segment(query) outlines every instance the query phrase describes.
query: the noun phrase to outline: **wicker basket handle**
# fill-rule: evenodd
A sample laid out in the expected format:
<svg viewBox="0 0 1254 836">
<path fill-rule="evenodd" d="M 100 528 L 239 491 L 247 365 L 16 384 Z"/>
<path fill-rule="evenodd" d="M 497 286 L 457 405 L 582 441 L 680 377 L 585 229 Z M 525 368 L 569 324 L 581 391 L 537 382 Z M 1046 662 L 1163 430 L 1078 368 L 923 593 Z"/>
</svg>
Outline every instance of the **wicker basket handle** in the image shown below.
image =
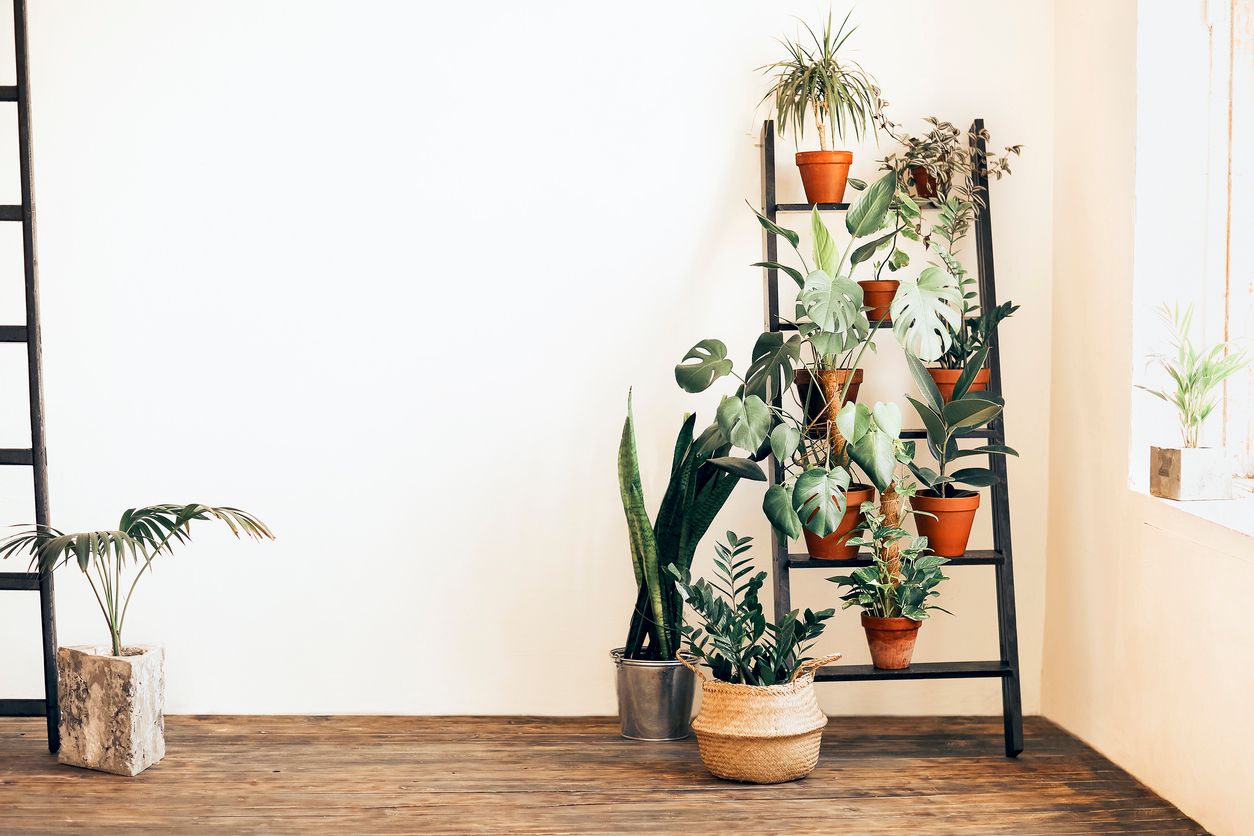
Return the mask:
<svg viewBox="0 0 1254 836">
<path fill-rule="evenodd" d="M 698 676 L 702 682 L 708 681 L 706 676 L 700 669 L 699 667 L 686 659 L 682 650 L 676 652 L 676 659 L 682 663 L 687 668 Z"/>
<path fill-rule="evenodd" d="M 821 657 L 803 662 L 798 666 L 790 680 L 790 682 L 796 681 L 799 676 L 812 674 L 819 668 L 842 658 L 844 654 L 836 653 L 831 655 Z"/>
</svg>

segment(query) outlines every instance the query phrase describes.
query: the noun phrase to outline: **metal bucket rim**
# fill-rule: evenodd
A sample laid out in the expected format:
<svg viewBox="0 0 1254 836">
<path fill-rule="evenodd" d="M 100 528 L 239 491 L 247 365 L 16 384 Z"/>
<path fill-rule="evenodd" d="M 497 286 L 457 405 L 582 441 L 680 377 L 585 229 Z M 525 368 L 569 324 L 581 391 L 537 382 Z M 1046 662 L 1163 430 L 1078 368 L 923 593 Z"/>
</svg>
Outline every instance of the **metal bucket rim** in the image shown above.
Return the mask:
<svg viewBox="0 0 1254 836">
<path fill-rule="evenodd" d="M 681 662 L 677 660 L 633 660 L 622 658 L 626 647 L 619 647 L 610 651 L 610 655 L 617 666 L 642 667 L 665 667 L 682 666 Z M 681 651 L 684 658 L 694 663 L 698 661 L 698 657 L 686 651 Z"/>
</svg>

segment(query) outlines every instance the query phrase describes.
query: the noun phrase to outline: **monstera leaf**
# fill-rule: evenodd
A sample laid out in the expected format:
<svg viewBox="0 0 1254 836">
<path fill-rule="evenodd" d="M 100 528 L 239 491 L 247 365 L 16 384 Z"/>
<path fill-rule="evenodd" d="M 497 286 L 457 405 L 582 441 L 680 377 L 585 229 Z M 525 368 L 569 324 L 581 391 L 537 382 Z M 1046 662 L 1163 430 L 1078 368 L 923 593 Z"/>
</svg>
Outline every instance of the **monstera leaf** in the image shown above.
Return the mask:
<svg viewBox="0 0 1254 836">
<path fill-rule="evenodd" d="M 901 413 L 895 403 L 876 403 L 872 409 L 862 404 L 848 403 L 838 412 L 836 420 L 837 427 L 848 442 L 846 450 L 854 461 L 880 491 L 885 490 L 894 478 L 894 471 L 897 460 L 896 441 L 901 429 Z"/>
<path fill-rule="evenodd" d="M 717 379 L 730 373 L 732 369 L 732 361 L 727 358 L 727 348 L 722 341 L 715 339 L 707 339 L 699 342 L 686 354 L 681 364 L 675 367 L 675 378 L 680 387 L 691 393 L 703 392 Z"/>
<path fill-rule="evenodd" d="M 770 432 L 770 442 L 772 454 L 778 462 L 787 463 L 799 446 L 800 440 L 800 431 L 789 423 L 781 422 Z"/>
<path fill-rule="evenodd" d="M 861 286 L 847 277 L 833 275 L 823 270 L 815 270 L 808 275 L 798 300 L 806 315 L 821 331 L 844 334 L 852 330 L 859 319 L 864 319 L 861 310 L 863 302 L 863 292 Z"/>
<path fill-rule="evenodd" d="M 791 383 L 793 374 L 793 364 L 800 362 L 801 352 L 801 337 L 795 334 L 786 339 L 781 332 L 765 332 L 760 335 L 752 351 L 752 361 L 746 381 L 746 392 L 766 399 L 768 392 L 768 383 L 774 382 L 776 392 L 782 392 Z"/>
<path fill-rule="evenodd" d="M 793 490 L 793 505 L 804 527 L 820 537 L 833 533 L 837 528 L 844 514 L 846 503 L 845 492 L 850 483 L 850 475 L 845 469 L 838 466 L 828 470 L 821 468 L 812 468 L 799 477 Z"/>
<path fill-rule="evenodd" d="M 802 535 L 802 526 L 801 521 L 793 504 L 792 488 L 788 485 L 772 485 L 766 492 L 763 502 L 763 512 L 775 528 L 788 537 L 795 539 Z"/>
<path fill-rule="evenodd" d="M 924 270 L 916 281 L 902 281 L 890 308 L 894 332 L 901 345 L 911 354 L 923 361 L 934 361 L 944 354 L 951 342 L 951 332 L 957 330 L 960 325 L 961 292 L 958 285 L 948 273 L 934 265 Z"/>
<path fill-rule="evenodd" d="M 762 444 L 770 430 L 771 412 L 763 400 L 755 395 L 749 395 L 743 398 L 724 397 L 717 408 L 716 421 L 734 446 L 750 451 L 756 451 Z"/>
</svg>

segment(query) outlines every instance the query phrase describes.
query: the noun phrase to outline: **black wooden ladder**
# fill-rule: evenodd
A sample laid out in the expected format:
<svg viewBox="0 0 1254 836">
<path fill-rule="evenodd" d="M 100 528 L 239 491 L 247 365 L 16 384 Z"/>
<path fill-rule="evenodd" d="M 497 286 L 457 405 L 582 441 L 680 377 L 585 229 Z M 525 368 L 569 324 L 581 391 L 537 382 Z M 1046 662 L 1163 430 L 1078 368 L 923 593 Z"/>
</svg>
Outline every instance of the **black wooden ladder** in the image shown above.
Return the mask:
<svg viewBox="0 0 1254 836">
<path fill-rule="evenodd" d="M 35 232 L 35 216 L 31 177 L 30 94 L 28 71 L 28 50 L 25 0 L 13 0 L 16 86 L 0 86 L 0 102 L 16 103 L 19 157 L 21 205 L 0 205 L 0 221 L 22 223 L 26 321 L 24 325 L 0 325 L 0 343 L 25 343 L 27 350 L 29 410 L 31 429 L 31 448 L 0 450 L 0 466 L 29 466 L 32 471 L 35 519 L 39 525 L 49 525 L 49 508 L 43 408 L 42 368 Z M 0 590 L 38 591 L 40 601 L 45 699 L 0 699 L 0 716 L 46 716 L 49 747 L 54 753 L 59 748 L 55 620 L 52 572 L 0 572 Z"/>
<path fill-rule="evenodd" d="M 992 455 L 991 468 L 1001 478 L 991 491 L 993 550 L 968 550 L 962 557 L 950 559 L 949 567 L 992 565 L 995 570 L 1000 658 L 996 660 L 916 663 L 901 671 L 879 670 L 870 665 L 831 665 L 818 670 L 816 682 L 939 679 L 994 678 L 1001 680 L 1006 756 L 1015 757 L 1023 750 L 1022 714 L 1012 562 L 1011 533 L 1005 457 Z M 837 561 L 810 559 L 809 554 L 788 553 L 788 541 L 773 530 L 774 604 L 777 619 L 791 609 L 789 571 L 799 569 L 829 569 L 869 565 L 870 557 L 863 552 L 856 559 Z M 983 206 L 976 206 L 974 225 L 978 273 L 979 304 L 989 309 L 996 306 L 991 227 L 987 175 L 977 171 L 973 184 L 984 197 Z M 773 121 L 767 120 L 762 132 L 763 214 L 773 222 L 780 213 L 809 213 L 815 204 L 781 204 L 777 202 Z M 796 327 L 780 321 L 778 269 L 764 269 L 765 327 L 772 332 Z M 987 426 L 966 435 L 993 444 L 1005 444 L 1004 417 L 1000 415 Z M 994 336 L 988 358 L 991 391 L 1001 393 L 1000 341 Z M 765 236 L 765 261 L 778 262 L 778 236 L 768 232 Z M 978 137 L 984 126 L 982 118 L 974 120 L 972 146 L 983 155 L 985 143 Z M 924 430 L 903 429 L 902 438 L 925 439 Z M 845 210 L 849 204 L 817 204 L 818 210 Z M 775 483 L 782 479 L 782 469 L 777 462 L 771 469 Z M 776 407 L 782 405 L 782 392 L 772 392 Z"/>
</svg>

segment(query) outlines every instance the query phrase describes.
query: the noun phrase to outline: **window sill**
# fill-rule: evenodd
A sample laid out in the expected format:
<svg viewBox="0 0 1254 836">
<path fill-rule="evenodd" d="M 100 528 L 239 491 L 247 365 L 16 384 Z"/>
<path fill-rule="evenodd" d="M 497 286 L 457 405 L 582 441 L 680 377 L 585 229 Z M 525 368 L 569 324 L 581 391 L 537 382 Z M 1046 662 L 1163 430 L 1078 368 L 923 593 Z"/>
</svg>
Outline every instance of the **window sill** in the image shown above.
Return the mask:
<svg viewBox="0 0 1254 836">
<path fill-rule="evenodd" d="M 1249 492 L 1248 487 L 1238 482 L 1236 498 L 1225 500 L 1179 501 L 1152 496 L 1142 487 L 1130 486 L 1143 505 L 1143 518 L 1147 524 L 1195 539 L 1225 541 L 1238 544 L 1243 551 L 1248 550 L 1254 535 L 1254 493 Z"/>
</svg>

